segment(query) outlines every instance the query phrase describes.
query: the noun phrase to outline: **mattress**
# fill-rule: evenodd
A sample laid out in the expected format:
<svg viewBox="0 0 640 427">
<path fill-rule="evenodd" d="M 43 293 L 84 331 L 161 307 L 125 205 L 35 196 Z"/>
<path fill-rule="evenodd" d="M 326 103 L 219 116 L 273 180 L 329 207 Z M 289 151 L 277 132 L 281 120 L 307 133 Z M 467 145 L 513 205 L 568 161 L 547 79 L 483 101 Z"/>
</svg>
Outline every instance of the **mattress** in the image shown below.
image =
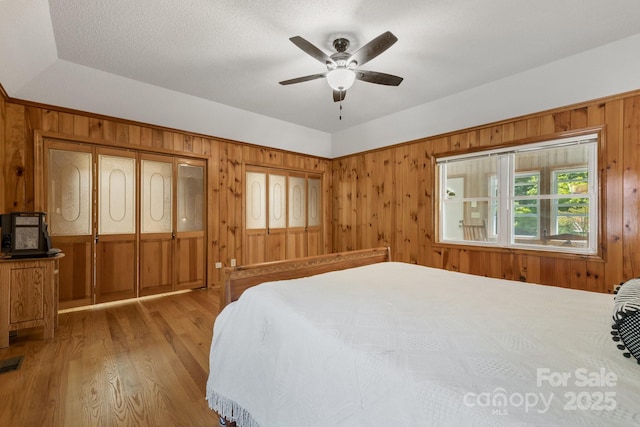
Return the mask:
<svg viewBox="0 0 640 427">
<path fill-rule="evenodd" d="M 613 296 L 609 295 L 483 277 L 402 263 L 386 262 L 294 280 L 265 283 L 245 291 L 239 300 L 226 307 L 216 319 L 210 355 L 210 373 L 206 392 L 210 408 L 242 427 L 287 427 L 400 425 L 404 426 L 529 425 L 624 426 L 640 424 L 640 365 L 623 357 L 610 337 Z"/>
</svg>

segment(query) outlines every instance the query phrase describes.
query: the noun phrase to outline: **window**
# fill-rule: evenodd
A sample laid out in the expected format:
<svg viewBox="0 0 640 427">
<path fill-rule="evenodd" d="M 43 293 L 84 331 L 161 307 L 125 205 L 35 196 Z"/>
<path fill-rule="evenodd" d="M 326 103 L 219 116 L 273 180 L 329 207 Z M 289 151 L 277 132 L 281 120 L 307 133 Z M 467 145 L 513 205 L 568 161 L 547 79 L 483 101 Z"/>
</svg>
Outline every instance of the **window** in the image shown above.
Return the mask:
<svg viewBox="0 0 640 427">
<path fill-rule="evenodd" d="M 553 182 L 555 193 L 572 196 L 553 201 L 551 234 L 576 233 L 587 233 L 589 229 L 589 198 L 581 195 L 588 193 L 588 171 L 582 167 L 578 169 L 561 170 L 553 172 Z"/>
<path fill-rule="evenodd" d="M 580 136 L 437 159 L 437 171 L 439 179 L 439 225 L 438 234 L 440 242 L 501 247 L 511 247 L 538 250 L 593 254 L 597 252 L 597 234 L 593 231 L 598 229 L 597 134 Z M 468 233 L 469 228 L 485 227 L 482 234 Z"/>
<path fill-rule="evenodd" d="M 537 238 L 540 236 L 539 231 L 540 218 L 539 214 L 540 210 L 540 200 L 536 198 L 530 198 L 527 196 L 540 196 L 540 191 L 539 187 L 540 181 L 540 172 L 533 173 L 516 173 L 514 181 L 514 233 L 516 237 L 527 238 Z"/>
</svg>

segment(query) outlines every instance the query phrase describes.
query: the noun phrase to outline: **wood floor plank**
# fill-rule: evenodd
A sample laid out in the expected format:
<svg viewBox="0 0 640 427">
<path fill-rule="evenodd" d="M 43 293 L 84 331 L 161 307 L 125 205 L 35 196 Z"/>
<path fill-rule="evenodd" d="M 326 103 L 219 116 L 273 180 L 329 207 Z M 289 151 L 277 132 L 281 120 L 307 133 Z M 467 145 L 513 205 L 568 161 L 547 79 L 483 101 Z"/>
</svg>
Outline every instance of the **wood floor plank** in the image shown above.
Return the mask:
<svg viewBox="0 0 640 427">
<path fill-rule="evenodd" d="M 42 332 L 37 330 L 20 331 L 18 337 L 12 338 L 10 347 L 0 350 L 0 360 L 24 354 L 22 366 L 16 371 L 0 374 L 0 425 L 26 426 L 217 426 L 217 415 L 208 408 L 205 396 L 205 387 L 208 374 L 208 358 L 214 320 L 219 310 L 220 294 L 215 290 L 201 290 L 191 292 L 92 307 L 85 310 L 61 313 L 54 340 L 42 341 Z"/>
</svg>

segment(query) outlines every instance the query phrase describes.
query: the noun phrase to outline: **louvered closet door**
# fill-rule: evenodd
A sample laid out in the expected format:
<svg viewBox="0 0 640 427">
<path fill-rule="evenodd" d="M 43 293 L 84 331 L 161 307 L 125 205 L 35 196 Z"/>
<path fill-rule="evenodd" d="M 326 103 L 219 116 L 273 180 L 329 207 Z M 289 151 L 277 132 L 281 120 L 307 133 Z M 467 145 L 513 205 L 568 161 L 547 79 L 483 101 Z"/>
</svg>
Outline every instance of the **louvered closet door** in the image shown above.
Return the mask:
<svg viewBox="0 0 640 427">
<path fill-rule="evenodd" d="M 47 221 L 53 247 L 61 249 L 66 256 L 59 261 L 59 305 L 61 309 L 92 304 L 93 274 L 93 191 L 94 180 L 93 173 L 93 147 L 71 144 L 53 140 L 44 140 L 44 175 L 47 179 L 45 190 Z"/>
<path fill-rule="evenodd" d="M 137 293 L 137 279 L 138 257 L 136 239 L 137 225 L 136 192 L 136 153 L 122 150 L 114 150 L 99 148 L 97 153 L 98 161 L 97 169 L 98 185 L 97 215 L 98 231 L 96 237 L 96 302 L 102 302 L 135 297 Z"/>
<path fill-rule="evenodd" d="M 169 157 L 141 153 L 140 158 L 140 266 L 139 295 L 148 295 L 171 291 L 174 289 L 174 256 L 173 233 L 174 222 L 173 207 L 173 188 L 174 184 L 173 159 Z"/>
</svg>

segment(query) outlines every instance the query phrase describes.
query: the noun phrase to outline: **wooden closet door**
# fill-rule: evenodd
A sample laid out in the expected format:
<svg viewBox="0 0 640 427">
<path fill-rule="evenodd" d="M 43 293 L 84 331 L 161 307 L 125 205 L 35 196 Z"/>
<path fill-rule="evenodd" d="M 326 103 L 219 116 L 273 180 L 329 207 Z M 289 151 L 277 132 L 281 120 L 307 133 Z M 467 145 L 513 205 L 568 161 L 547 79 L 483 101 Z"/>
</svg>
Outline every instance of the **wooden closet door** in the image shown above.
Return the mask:
<svg viewBox="0 0 640 427">
<path fill-rule="evenodd" d="M 307 212 L 306 206 L 307 202 L 307 192 L 306 179 L 304 174 L 300 174 L 290 173 L 288 179 L 287 216 L 288 220 L 286 249 L 287 259 L 299 258 L 307 256 L 306 229 L 307 220 L 306 216 Z"/>
<path fill-rule="evenodd" d="M 140 266 L 139 295 L 148 295 L 171 291 L 174 289 L 174 284 L 173 205 L 173 158 L 141 153 L 140 158 L 140 201 L 139 205 L 140 217 Z"/>
<path fill-rule="evenodd" d="M 287 226 L 287 175 L 270 172 L 267 177 L 268 185 L 268 202 L 267 206 L 268 214 L 268 218 L 266 244 L 266 261 L 276 261 L 286 259 L 287 254 L 286 250 Z"/>
<path fill-rule="evenodd" d="M 245 174 L 246 185 L 245 198 L 245 235 L 246 247 L 244 263 L 249 264 L 287 259 L 287 174 L 268 169 L 256 167 L 248 167 Z"/>
<path fill-rule="evenodd" d="M 289 171 L 247 165 L 245 177 L 244 220 L 245 253 L 243 263 L 250 264 L 287 259 L 291 259 L 323 253 L 322 247 L 323 203 L 322 176 L 293 171 Z"/>
<path fill-rule="evenodd" d="M 266 258 L 267 215 L 267 174 L 265 169 L 253 168 L 248 167 L 245 176 L 245 196 L 244 200 L 245 204 L 244 214 L 245 232 L 245 239 L 244 264 L 251 264 L 265 262 Z"/>
<path fill-rule="evenodd" d="M 53 247 L 61 249 L 65 256 L 59 262 L 59 300 L 60 308 L 68 308 L 92 304 L 93 291 L 93 203 L 94 185 L 93 166 L 94 156 L 92 147 L 53 140 L 45 140 L 44 149 L 44 159 L 45 195 L 48 227 Z"/>
<path fill-rule="evenodd" d="M 136 239 L 138 225 L 136 203 L 137 184 L 136 173 L 136 152 L 98 148 L 97 179 L 98 183 L 97 200 L 97 216 L 98 230 L 96 236 L 96 302 L 102 302 L 137 297 L 137 279 L 138 257 Z"/>
<path fill-rule="evenodd" d="M 307 256 L 313 256 L 322 254 L 322 247 L 323 243 L 322 234 L 322 213 L 323 201 L 322 180 L 320 176 L 309 176 L 307 180 L 307 223 L 306 232 Z"/>
<path fill-rule="evenodd" d="M 175 248 L 176 252 L 175 262 L 176 268 L 176 289 L 191 289 L 206 286 L 205 278 L 206 252 L 205 241 L 206 229 L 205 225 L 206 199 L 205 187 L 206 165 L 205 161 L 177 159 L 176 186 L 176 244 Z"/>
</svg>

